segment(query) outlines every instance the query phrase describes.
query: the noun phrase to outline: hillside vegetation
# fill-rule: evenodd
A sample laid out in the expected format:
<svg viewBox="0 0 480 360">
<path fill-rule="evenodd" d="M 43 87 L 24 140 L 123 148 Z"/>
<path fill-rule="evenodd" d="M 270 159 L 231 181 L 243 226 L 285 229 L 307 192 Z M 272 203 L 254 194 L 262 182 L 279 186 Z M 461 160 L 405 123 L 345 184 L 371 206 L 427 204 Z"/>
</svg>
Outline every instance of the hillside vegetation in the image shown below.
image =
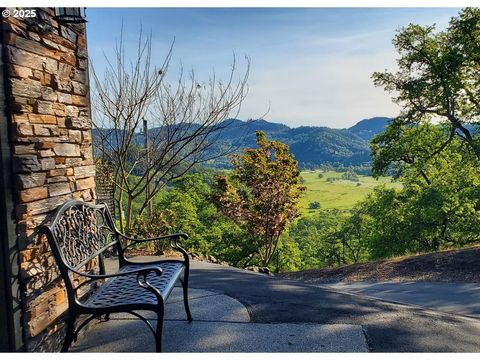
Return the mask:
<svg viewBox="0 0 480 360">
<path fill-rule="evenodd" d="M 305 281 L 311 283 L 321 283 L 367 281 L 415 281 L 470 282 L 480 282 L 480 244 L 466 249 L 451 250 L 419 255 L 398 257 L 386 260 L 349 265 L 336 268 L 313 269 L 295 272 L 288 272 L 280 275 L 286 278 Z"/>
</svg>

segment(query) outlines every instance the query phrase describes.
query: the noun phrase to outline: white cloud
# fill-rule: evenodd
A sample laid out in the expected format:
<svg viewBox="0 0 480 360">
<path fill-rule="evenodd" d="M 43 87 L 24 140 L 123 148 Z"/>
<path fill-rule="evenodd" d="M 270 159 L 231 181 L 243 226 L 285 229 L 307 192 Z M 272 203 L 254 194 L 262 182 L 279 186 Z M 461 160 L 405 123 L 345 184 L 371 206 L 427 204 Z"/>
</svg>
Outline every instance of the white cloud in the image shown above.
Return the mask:
<svg viewBox="0 0 480 360">
<path fill-rule="evenodd" d="M 383 71 L 386 67 L 390 70 L 394 68 L 394 53 L 385 51 L 377 54 L 322 58 L 318 56 L 303 60 L 298 59 L 294 63 L 278 65 L 268 69 L 255 69 L 255 81 L 250 86 L 250 92 L 240 116 L 254 118 L 264 113 L 271 101 L 270 110 L 266 118 L 271 120 L 285 123 L 291 126 L 307 125 L 318 126 L 326 126 L 340 128 L 351 126 L 363 118 L 378 116 L 395 116 L 398 112 L 398 106 L 392 103 L 390 94 L 386 93 L 382 88 L 375 88 L 371 76 L 374 71 Z"/>
</svg>

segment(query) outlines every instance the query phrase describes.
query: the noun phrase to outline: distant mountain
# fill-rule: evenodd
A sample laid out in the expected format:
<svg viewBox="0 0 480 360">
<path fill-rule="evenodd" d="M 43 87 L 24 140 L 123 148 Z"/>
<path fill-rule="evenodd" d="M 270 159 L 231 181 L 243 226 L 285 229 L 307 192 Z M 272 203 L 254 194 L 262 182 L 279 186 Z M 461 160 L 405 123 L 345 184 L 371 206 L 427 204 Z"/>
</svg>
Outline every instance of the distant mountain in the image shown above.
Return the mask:
<svg viewBox="0 0 480 360">
<path fill-rule="evenodd" d="M 375 118 L 365 119 L 360 121 L 356 124 L 348 129 L 351 132 L 365 140 L 369 141 L 376 135 L 384 131 L 385 128 L 392 119 L 385 117 L 373 117 Z"/>
<path fill-rule="evenodd" d="M 362 120 L 355 125 L 347 129 L 336 129 L 325 127 L 319 127 L 303 126 L 295 128 L 291 128 L 285 125 L 264 120 L 254 120 L 244 121 L 236 119 L 228 119 L 221 124 L 222 130 L 215 133 L 210 140 L 214 145 L 207 156 L 227 152 L 240 152 L 247 147 L 256 147 L 255 130 L 264 131 L 269 139 L 281 141 L 289 145 L 292 152 L 301 167 L 317 167 L 324 164 L 349 166 L 354 165 L 364 165 L 370 163 L 370 150 L 368 144 L 373 137 L 383 131 L 390 119 L 385 117 L 376 117 Z M 209 162 L 207 165 L 215 167 L 229 167 L 230 163 L 226 155 Z M 116 142 L 116 134 L 111 130 L 105 129 L 101 131 L 112 143 Z M 133 140 L 134 144 L 143 145 L 143 134 L 138 134 Z M 159 132 L 161 127 L 148 130 L 152 135 Z M 94 137 L 98 137 L 100 133 L 96 129 L 92 131 Z"/>
<path fill-rule="evenodd" d="M 315 167 L 322 164 L 341 165 L 347 166 L 352 165 L 362 165 L 370 162 L 370 151 L 368 143 L 374 136 L 382 132 L 391 119 L 383 117 L 377 117 L 370 119 L 365 119 L 348 129 L 334 129 L 326 127 L 310 127 L 304 126 L 296 128 L 291 128 L 285 125 L 261 120 L 242 121 L 237 119 L 230 119 L 225 121 L 225 127 L 216 138 L 217 146 L 214 152 L 228 145 L 239 151 L 246 147 L 255 147 L 255 131 L 260 130 L 265 132 L 269 139 L 279 140 L 289 145 L 292 152 L 299 163 L 303 167 Z M 212 166 L 229 166 L 227 157 L 215 160 Z"/>
</svg>

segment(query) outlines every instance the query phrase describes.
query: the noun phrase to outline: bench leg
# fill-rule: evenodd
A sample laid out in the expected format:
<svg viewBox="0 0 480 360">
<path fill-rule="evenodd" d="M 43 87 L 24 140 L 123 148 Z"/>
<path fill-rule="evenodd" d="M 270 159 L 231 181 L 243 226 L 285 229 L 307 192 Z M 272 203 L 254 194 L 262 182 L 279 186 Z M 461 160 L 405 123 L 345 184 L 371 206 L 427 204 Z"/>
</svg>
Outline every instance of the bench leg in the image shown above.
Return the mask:
<svg viewBox="0 0 480 360">
<path fill-rule="evenodd" d="M 157 323 L 155 336 L 156 344 L 156 352 L 162 352 L 162 337 L 163 329 L 164 311 L 164 307 L 162 303 L 162 306 L 159 306 L 159 310 L 157 312 Z"/>
<path fill-rule="evenodd" d="M 188 274 L 181 282 L 183 288 L 184 306 L 187 316 L 187 320 L 191 323 L 193 319 L 189 308 L 188 297 Z"/>
<path fill-rule="evenodd" d="M 67 352 L 71 344 L 74 339 L 74 333 L 75 315 L 73 312 L 69 312 L 67 323 L 67 327 L 66 334 L 63 345 L 62 346 L 61 352 Z"/>
</svg>

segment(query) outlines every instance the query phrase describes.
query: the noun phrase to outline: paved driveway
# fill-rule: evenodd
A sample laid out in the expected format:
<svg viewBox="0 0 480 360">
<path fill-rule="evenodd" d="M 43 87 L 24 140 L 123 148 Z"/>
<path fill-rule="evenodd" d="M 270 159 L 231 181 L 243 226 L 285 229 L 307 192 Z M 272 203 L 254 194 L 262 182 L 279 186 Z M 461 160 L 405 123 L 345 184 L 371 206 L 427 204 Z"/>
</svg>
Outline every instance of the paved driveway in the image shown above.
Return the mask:
<svg viewBox="0 0 480 360">
<path fill-rule="evenodd" d="M 311 285 L 295 281 L 287 280 L 237 269 L 199 262 L 192 262 L 191 287 L 220 292 L 236 299 L 245 305 L 253 322 L 262 323 L 304 323 L 361 325 L 371 351 L 386 352 L 390 351 L 427 352 L 449 351 L 454 352 L 480 352 L 480 320 L 434 311 L 417 306 L 397 304 L 364 296 L 360 294 L 347 293 L 327 287 Z"/>
<path fill-rule="evenodd" d="M 476 283 L 461 283 L 431 282 L 412 281 L 408 282 L 373 282 L 340 283 L 328 284 L 327 286 L 338 290 L 352 292 L 367 295 L 386 300 L 418 305 L 441 311 L 469 316 L 480 317 L 480 284 Z"/>
</svg>

